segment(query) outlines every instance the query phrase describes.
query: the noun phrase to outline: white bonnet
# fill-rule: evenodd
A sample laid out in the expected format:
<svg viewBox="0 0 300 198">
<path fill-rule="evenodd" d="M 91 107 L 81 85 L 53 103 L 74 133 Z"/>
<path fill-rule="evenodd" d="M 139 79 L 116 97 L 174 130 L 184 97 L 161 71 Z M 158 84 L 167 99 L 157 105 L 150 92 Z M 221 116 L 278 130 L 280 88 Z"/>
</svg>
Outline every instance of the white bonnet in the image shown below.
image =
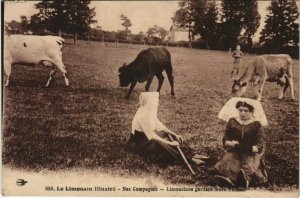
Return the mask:
<svg viewBox="0 0 300 198">
<path fill-rule="evenodd" d="M 222 108 L 217 117 L 228 122 L 229 119 L 233 117 L 238 117 L 238 111 L 235 106 L 238 101 L 246 102 L 254 107 L 254 111 L 253 115 L 256 120 L 260 122 L 263 126 L 267 126 L 268 124 L 267 119 L 262 106 L 260 102 L 249 98 L 234 97 L 230 99 L 226 102 L 226 103 Z"/>
<path fill-rule="evenodd" d="M 154 104 L 158 105 L 159 97 L 159 92 L 142 92 L 139 97 L 139 102 L 141 106 L 145 106 L 147 104 L 151 104 L 155 105 Z"/>
</svg>

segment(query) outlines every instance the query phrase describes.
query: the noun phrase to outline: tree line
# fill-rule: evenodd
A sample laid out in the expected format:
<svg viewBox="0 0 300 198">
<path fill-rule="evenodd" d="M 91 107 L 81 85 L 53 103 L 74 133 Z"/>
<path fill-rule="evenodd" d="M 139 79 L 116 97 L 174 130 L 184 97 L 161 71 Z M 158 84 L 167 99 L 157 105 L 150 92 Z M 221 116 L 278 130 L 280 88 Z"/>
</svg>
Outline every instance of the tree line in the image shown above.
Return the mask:
<svg viewBox="0 0 300 198">
<path fill-rule="evenodd" d="M 189 33 L 189 40 L 191 44 L 193 36 L 200 35 L 203 42 L 203 46 L 208 49 L 226 50 L 234 48 L 236 45 L 240 45 L 247 51 L 259 50 L 262 53 L 290 53 L 294 56 L 298 56 L 299 52 L 299 25 L 297 22 L 299 14 L 296 1 L 290 0 L 273 0 L 267 8 L 268 13 L 265 20 L 265 25 L 260 35 L 259 42 L 254 45 L 253 38 L 260 25 L 261 17 L 258 11 L 258 4 L 257 0 L 224 0 L 220 1 L 210 0 L 203 0 L 199 1 L 193 0 L 181 0 L 179 3 L 179 8 L 172 19 L 177 26 L 188 29 Z"/>
<path fill-rule="evenodd" d="M 272 0 L 270 4 L 267 8 L 268 13 L 265 20 L 265 25 L 261 31 L 258 44 L 253 42 L 253 38 L 257 31 L 260 25 L 261 17 L 258 11 L 258 4 L 257 0 L 224 0 L 220 1 L 212 0 L 180 0 L 178 4 L 179 8 L 172 17 L 173 23 L 177 26 L 188 30 L 189 44 L 191 47 L 193 42 L 198 42 L 198 47 L 207 49 L 224 50 L 233 49 L 237 44 L 241 45 L 244 50 L 249 52 L 272 53 L 288 53 L 294 56 L 298 56 L 299 52 L 299 25 L 297 22 L 299 15 L 296 1 L 290 0 Z M 31 16 L 29 21 L 26 16 L 21 16 L 21 22 L 13 21 L 6 23 L 6 28 L 8 32 L 17 33 L 25 33 L 30 31 L 34 34 L 55 34 L 59 35 L 64 34 L 72 35 L 75 43 L 78 35 L 85 37 L 104 37 L 107 39 L 113 39 L 142 41 L 158 43 L 167 37 L 168 31 L 157 25 L 152 26 L 145 32 L 140 32 L 137 34 L 132 34 L 130 28 L 132 24 L 129 18 L 122 14 L 120 15 L 121 25 L 124 26 L 124 30 L 114 31 L 106 31 L 97 25 L 93 28 L 90 26 L 98 22 L 94 18 L 96 14 L 94 8 L 89 8 L 90 0 L 73 0 L 75 1 L 61 0 L 53 1 L 43 0 L 35 4 L 38 13 Z M 192 41 L 196 34 L 202 37 L 197 41 Z"/>
<path fill-rule="evenodd" d="M 7 33 L 20 34 L 25 34 L 29 32 L 40 35 L 48 34 L 63 35 L 72 35 L 75 44 L 78 36 L 86 38 L 89 37 L 95 37 L 99 38 L 104 37 L 108 40 L 114 40 L 117 38 L 120 40 L 127 40 L 131 39 L 135 41 L 159 42 L 165 38 L 168 32 L 168 31 L 163 28 L 156 25 L 150 28 L 145 32 L 140 32 L 137 34 L 133 34 L 129 28 L 133 25 L 127 16 L 120 14 L 121 25 L 126 29 L 115 31 L 105 31 L 98 24 L 93 28 L 90 26 L 98 22 L 94 20 L 95 14 L 95 8 L 89 8 L 91 0 L 73 0 L 75 1 L 62 0 L 52 1 L 44 0 L 34 4 L 39 13 L 32 15 L 29 20 L 26 16 L 21 16 L 21 23 L 14 20 L 10 22 L 6 22 L 5 26 Z"/>
</svg>

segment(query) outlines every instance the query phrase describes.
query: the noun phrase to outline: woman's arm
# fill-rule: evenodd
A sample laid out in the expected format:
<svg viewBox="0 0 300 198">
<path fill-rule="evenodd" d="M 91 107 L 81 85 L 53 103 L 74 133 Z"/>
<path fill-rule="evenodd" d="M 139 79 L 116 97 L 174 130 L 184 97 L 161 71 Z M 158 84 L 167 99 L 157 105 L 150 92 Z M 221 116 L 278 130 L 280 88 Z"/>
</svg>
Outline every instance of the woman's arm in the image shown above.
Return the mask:
<svg viewBox="0 0 300 198">
<path fill-rule="evenodd" d="M 263 129 L 261 124 L 259 122 L 257 127 L 256 142 L 256 146 L 255 144 L 252 148 L 252 151 L 255 152 L 255 151 L 259 153 L 261 153 L 265 148 L 265 141 Z"/>
<path fill-rule="evenodd" d="M 170 142 L 172 141 L 168 141 L 162 138 L 156 134 L 153 136 L 153 140 L 154 138 L 156 140 L 164 143 L 172 146 L 179 146 L 179 142 L 175 141 Z"/>
<path fill-rule="evenodd" d="M 232 54 L 232 57 L 235 58 L 236 52 L 235 50 Z"/>
<path fill-rule="evenodd" d="M 224 135 L 222 139 L 223 145 L 225 148 L 226 146 L 226 144 L 224 144 L 228 141 L 232 141 L 232 139 L 230 135 L 230 131 L 232 130 L 232 119 L 233 118 L 229 119 L 228 123 L 227 123 Z"/>
<path fill-rule="evenodd" d="M 166 140 L 157 135 L 154 130 L 156 129 L 156 125 L 155 124 L 157 123 L 153 122 L 141 122 L 140 120 L 140 125 L 143 131 L 147 137 L 149 141 L 150 140 L 153 139 L 164 143 L 167 144 L 171 145 L 172 146 L 179 146 L 179 143 L 176 141 L 171 142 L 171 141 Z"/>
<path fill-rule="evenodd" d="M 172 135 L 176 137 L 175 138 L 180 142 L 183 142 L 183 140 L 182 136 L 179 135 L 169 129 L 157 119 L 157 123 L 156 130 L 161 131 L 163 131 Z"/>
<path fill-rule="evenodd" d="M 226 126 L 225 133 L 222 140 L 223 144 L 224 147 L 227 148 L 232 148 L 236 146 L 234 145 L 240 144 L 237 141 L 233 140 L 232 135 L 232 127 L 233 129 L 232 125 L 233 119 L 232 117 L 228 122 Z"/>
</svg>

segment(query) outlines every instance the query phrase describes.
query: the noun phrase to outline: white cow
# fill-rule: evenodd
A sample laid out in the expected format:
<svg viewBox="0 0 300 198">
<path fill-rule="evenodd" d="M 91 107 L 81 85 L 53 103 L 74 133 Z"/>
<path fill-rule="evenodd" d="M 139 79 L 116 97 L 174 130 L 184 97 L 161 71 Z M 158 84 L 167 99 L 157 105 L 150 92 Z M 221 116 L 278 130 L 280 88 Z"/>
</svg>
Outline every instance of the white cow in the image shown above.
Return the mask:
<svg viewBox="0 0 300 198">
<path fill-rule="evenodd" d="M 263 88 L 266 81 L 273 82 L 277 82 L 280 86 L 279 99 L 282 99 L 284 93 L 289 86 L 291 93 L 291 98 L 295 99 L 294 93 L 293 82 L 293 77 L 292 68 L 293 62 L 290 56 L 286 54 L 279 54 L 277 55 L 271 54 L 269 55 L 262 55 L 251 58 L 248 62 L 245 70 L 243 74 L 239 79 L 234 81 L 232 88 L 232 93 L 234 93 L 238 96 L 242 96 L 246 91 L 248 84 L 252 83 L 258 86 L 257 100 L 261 100 Z"/>
<path fill-rule="evenodd" d="M 6 78 L 5 86 L 9 86 L 9 79 L 11 72 L 11 66 L 15 64 L 30 65 L 42 65 L 51 67 L 50 76 L 45 86 L 49 86 L 51 80 L 56 70 L 55 66 L 60 70 L 64 78 L 66 86 L 69 86 L 69 81 L 66 76 L 67 71 L 65 66 L 62 61 L 62 50 L 64 41 L 63 38 L 55 36 L 46 36 L 24 35 L 10 35 L 4 37 L 4 70 Z"/>
</svg>

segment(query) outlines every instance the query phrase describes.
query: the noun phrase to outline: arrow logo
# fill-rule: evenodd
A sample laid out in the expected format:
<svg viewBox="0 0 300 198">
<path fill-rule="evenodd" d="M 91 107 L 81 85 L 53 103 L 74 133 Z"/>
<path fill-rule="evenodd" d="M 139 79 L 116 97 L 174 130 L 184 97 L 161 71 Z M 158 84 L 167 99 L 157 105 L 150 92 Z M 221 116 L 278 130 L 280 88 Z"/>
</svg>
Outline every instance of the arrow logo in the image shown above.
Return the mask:
<svg viewBox="0 0 300 198">
<path fill-rule="evenodd" d="M 28 182 L 25 180 L 21 179 L 17 179 L 16 184 L 19 186 L 23 186 Z"/>
</svg>

